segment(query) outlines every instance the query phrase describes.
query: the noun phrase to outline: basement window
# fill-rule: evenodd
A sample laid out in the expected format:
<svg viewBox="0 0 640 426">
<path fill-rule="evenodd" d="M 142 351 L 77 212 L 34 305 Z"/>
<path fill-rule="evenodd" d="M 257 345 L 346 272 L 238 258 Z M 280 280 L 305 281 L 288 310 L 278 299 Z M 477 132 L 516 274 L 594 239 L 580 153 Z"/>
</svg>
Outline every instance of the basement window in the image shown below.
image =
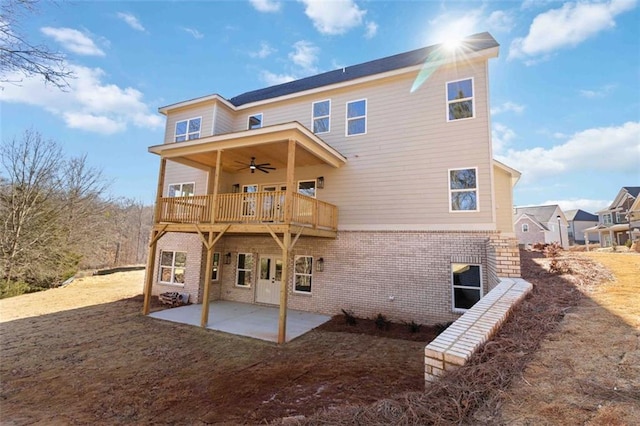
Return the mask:
<svg viewBox="0 0 640 426">
<path fill-rule="evenodd" d="M 161 251 L 160 258 L 160 271 L 159 282 L 163 284 L 184 285 L 185 281 L 186 262 L 187 254 L 186 252 L 171 251 Z"/>
<path fill-rule="evenodd" d="M 250 287 L 252 283 L 252 275 L 254 267 L 254 257 L 252 253 L 238 253 L 237 258 L 237 266 L 236 281 L 236 285 L 242 287 Z"/>
<path fill-rule="evenodd" d="M 298 292 L 310 294 L 311 292 L 312 279 L 313 263 L 313 257 L 309 256 L 296 256 L 295 260 L 294 269 L 294 274 L 295 292 Z"/>
<path fill-rule="evenodd" d="M 480 265 L 465 264 L 453 263 L 451 267 L 452 271 L 453 297 L 453 311 L 465 311 L 470 308 L 479 301 L 482 295 L 481 269 Z"/>
</svg>

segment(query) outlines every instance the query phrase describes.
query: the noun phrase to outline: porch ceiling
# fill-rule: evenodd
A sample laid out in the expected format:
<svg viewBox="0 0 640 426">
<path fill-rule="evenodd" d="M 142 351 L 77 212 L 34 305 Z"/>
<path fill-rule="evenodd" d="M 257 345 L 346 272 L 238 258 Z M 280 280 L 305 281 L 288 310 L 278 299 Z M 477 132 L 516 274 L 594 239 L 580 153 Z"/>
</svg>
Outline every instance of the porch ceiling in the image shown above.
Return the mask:
<svg viewBox="0 0 640 426">
<path fill-rule="evenodd" d="M 287 160 L 288 140 L 294 140 L 296 144 L 295 166 L 300 167 L 323 164 L 329 165 L 337 168 L 345 164 L 348 159 L 298 122 L 292 122 L 283 124 L 256 129 L 205 137 L 190 141 L 152 146 L 148 151 L 164 158 L 193 167 L 206 170 L 216 166 L 217 151 L 223 151 L 221 159 L 222 171 L 229 173 L 247 172 L 238 162 L 248 164 L 254 156 L 256 163 L 269 163 L 277 169 L 286 168 Z"/>
</svg>

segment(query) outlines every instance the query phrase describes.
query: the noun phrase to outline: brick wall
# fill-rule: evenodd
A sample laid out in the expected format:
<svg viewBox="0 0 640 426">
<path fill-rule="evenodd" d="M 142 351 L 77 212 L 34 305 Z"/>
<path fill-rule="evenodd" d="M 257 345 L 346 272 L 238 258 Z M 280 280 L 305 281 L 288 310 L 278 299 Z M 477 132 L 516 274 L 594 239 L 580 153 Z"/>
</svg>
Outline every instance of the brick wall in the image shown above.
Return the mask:
<svg viewBox="0 0 640 426">
<path fill-rule="evenodd" d="M 157 295 L 164 292 L 177 292 L 190 294 L 190 302 L 197 303 L 201 301 L 200 283 L 201 277 L 200 272 L 203 267 L 202 242 L 198 234 L 180 233 L 167 233 L 159 239 L 157 245 L 152 294 Z M 187 253 L 185 276 L 185 281 L 184 285 L 173 285 L 163 284 L 159 282 L 159 266 L 160 260 L 159 256 L 161 250 L 172 251 L 181 251 Z"/>
</svg>

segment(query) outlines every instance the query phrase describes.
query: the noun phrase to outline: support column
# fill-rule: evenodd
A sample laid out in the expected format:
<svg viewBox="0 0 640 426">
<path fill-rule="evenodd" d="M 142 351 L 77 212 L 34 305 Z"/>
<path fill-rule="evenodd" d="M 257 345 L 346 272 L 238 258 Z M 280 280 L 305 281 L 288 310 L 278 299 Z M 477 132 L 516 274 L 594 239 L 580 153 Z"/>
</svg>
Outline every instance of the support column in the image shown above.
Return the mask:
<svg viewBox="0 0 640 426">
<path fill-rule="evenodd" d="M 286 329 L 287 311 L 288 289 L 288 284 L 290 267 L 289 262 L 289 254 L 291 243 L 291 233 L 288 231 L 283 234 L 282 249 L 282 254 L 283 262 L 281 282 L 280 297 L 279 323 L 278 338 L 278 343 L 281 344 L 286 342 Z"/>
<path fill-rule="evenodd" d="M 146 267 L 146 274 L 145 279 L 144 292 L 143 315 L 148 315 L 150 311 L 150 300 L 151 296 L 154 273 L 155 263 L 155 258 L 157 243 L 157 231 L 153 230 L 151 236 L 151 242 L 149 250 L 148 259 Z"/>
<path fill-rule="evenodd" d="M 288 152 L 286 176 L 285 208 L 285 216 L 284 218 L 285 224 L 290 225 L 293 215 L 293 195 L 296 190 L 294 187 L 295 183 L 295 156 L 296 144 L 295 140 L 291 139 L 288 142 Z"/>
<path fill-rule="evenodd" d="M 167 160 L 164 158 L 162 158 L 160 163 L 158 181 L 156 196 L 156 203 L 154 213 L 154 223 L 159 223 L 161 218 L 162 206 L 162 198 L 164 186 L 164 181 L 166 168 L 166 164 Z"/>
<path fill-rule="evenodd" d="M 203 294 L 201 318 L 201 326 L 206 327 L 208 323 L 209 309 L 209 299 L 211 283 L 211 279 L 213 259 L 214 237 L 214 233 L 210 231 L 208 234 L 208 244 L 205 244 L 205 248 L 207 249 L 207 255 L 204 278 L 203 279 Z"/>
<path fill-rule="evenodd" d="M 221 163 L 222 151 L 217 151 L 216 165 L 214 175 L 213 189 L 212 193 L 213 197 L 213 200 L 211 204 L 211 210 L 210 214 L 211 224 L 216 222 L 218 199 L 219 186 Z"/>
</svg>

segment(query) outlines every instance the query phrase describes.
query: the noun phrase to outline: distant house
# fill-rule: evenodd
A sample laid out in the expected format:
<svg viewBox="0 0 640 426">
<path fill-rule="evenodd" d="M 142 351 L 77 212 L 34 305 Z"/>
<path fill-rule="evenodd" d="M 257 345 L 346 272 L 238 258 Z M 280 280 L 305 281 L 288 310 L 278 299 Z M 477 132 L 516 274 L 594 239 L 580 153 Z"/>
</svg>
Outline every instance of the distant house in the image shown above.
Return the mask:
<svg viewBox="0 0 640 426">
<path fill-rule="evenodd" d="M 596 226 L 584 229 L 585 239 L 590 240 L 599 238 L 601 247 L 608 247 L 614 245 L 624 245 L 630 239 L 632 239 L 632 234 L 640 234 L 640 232 L 634 232 L 636 227 L 640 228 L 640 216 L 638 203 L 636 202 L 640 194 L 640 187 L 635 187 L 627 186 L 620 189 L 617 195 L 609 207 L 598 212 L 598 223 Z"/>
<path fill-rule="evenodd" d="M 598 225 L 598 216 L 580 209 L 575 209 L 566 211 L 565 214 L 568 224 L 568 239 L 570 245 L 579 244 L 585 244 L 584 234 L 584 230 Z M 599 242 L 599 235 L 597 234 L 590 238 L 590 242 Z"/>
<path fill-rule="evenodd" d="M 547 205 L 543 206 L 539 206 L 521 207 L 515 208 L 513 217 L 515 234 L 520 245 L 525 246 L 533 245 L 537 243 L 549 244 L 555 242 L 560 243 L 566 249 L 569 245 L 569 241 L 567 229 L 567 220 L 564 214 L 558 205 Z"/>
</svg>

